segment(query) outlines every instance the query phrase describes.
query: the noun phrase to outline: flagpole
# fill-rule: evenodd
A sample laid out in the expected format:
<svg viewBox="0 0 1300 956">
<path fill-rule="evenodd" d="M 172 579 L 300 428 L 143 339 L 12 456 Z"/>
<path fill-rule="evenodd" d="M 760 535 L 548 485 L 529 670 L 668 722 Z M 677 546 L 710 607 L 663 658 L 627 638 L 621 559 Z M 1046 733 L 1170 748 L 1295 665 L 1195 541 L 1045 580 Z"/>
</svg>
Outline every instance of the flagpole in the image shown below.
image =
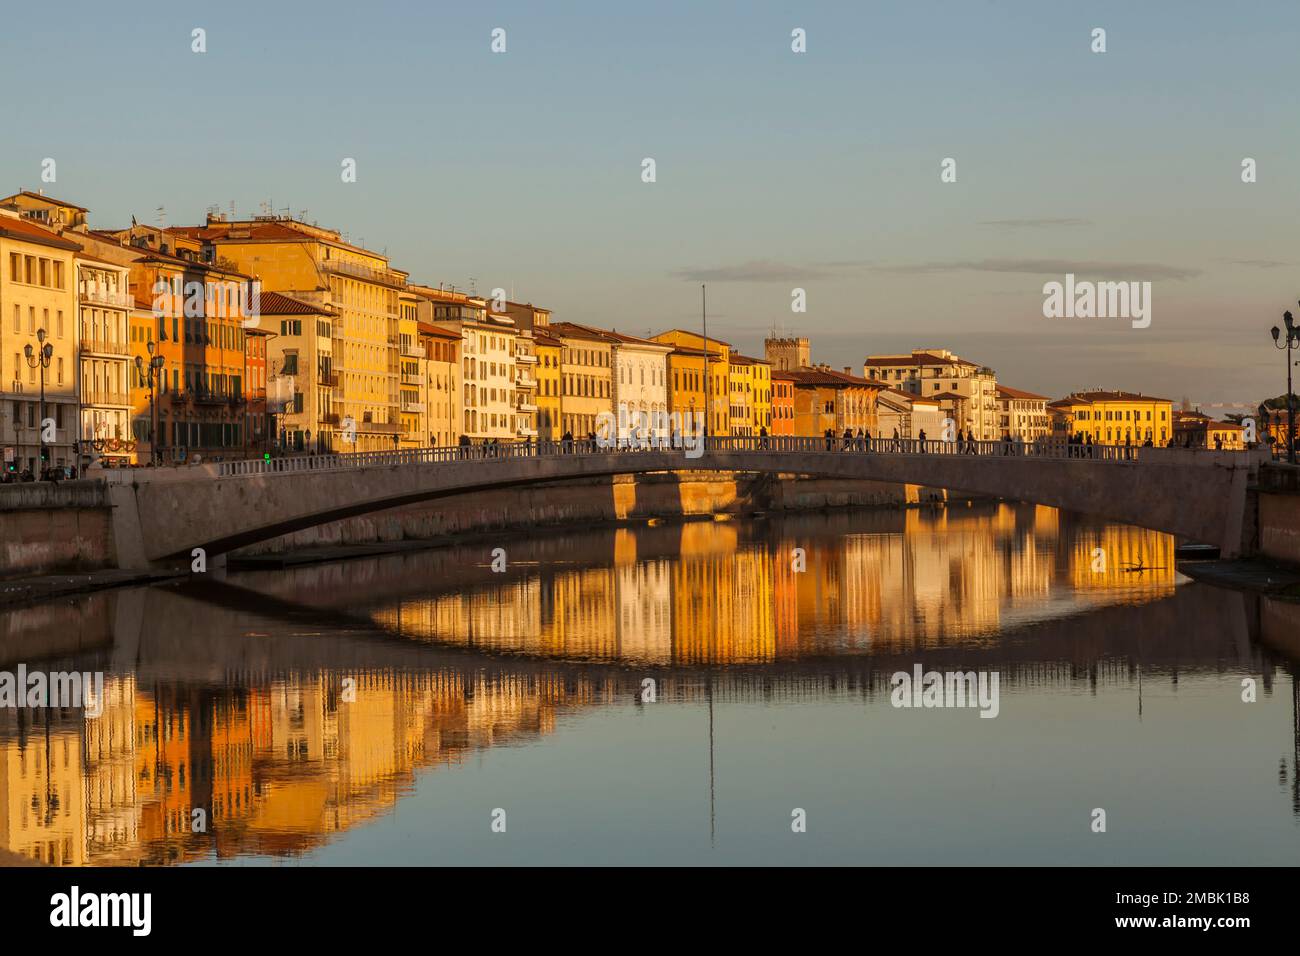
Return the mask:
<svg viewBox="0 0 1300 956">
<path fill-rule="evenodd" d="M 705 417 L 704 436 L 706 440 L 709 434 L 709 425 L 712 413 L 711 400 L 711 371 L 709 365 L 710 356 L 709 349 L 709 341 L 707 331 L 707 302 L 706 285 L 702 283 L 701 287 L 702 299 L 702 320 L 703 326 L 706 394 Z"/>
</svg>

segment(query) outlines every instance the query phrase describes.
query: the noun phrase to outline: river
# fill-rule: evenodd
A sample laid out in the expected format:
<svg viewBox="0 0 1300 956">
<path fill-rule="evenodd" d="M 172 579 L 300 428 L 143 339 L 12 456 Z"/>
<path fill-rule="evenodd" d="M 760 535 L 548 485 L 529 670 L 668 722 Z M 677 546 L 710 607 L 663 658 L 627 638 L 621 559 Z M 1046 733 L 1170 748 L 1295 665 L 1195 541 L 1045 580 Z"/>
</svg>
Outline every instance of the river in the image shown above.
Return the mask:
<svg viewBox="0 0 1300 956">
<path fill-rule="evenodd" d="M 1300 853 L 1300 781 L 1297 777 L 1296 606 L 1193 582 L 1176 572 L 1172 538 L 1023 504 L 847 512 L 545 533 L 447 548 L 114 590 L 6 612 L 0 620 L 0 670 L 103 672 L 105 689 L 93 709 L 0 709 L 0 847 L 50 864 L 111 864 L 1292 864 Z M 893 689 L 930 672 L 971 675 L 971 697 Z"/>
</svg>

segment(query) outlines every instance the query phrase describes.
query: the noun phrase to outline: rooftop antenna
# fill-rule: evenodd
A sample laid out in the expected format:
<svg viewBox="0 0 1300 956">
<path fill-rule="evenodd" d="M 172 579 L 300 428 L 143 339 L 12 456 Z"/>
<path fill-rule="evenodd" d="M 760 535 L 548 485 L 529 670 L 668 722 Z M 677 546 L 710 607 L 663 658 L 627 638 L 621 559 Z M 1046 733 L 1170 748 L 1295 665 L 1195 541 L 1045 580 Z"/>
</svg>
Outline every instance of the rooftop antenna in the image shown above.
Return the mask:
<svg viewBox="0 0 1300 956">
<path fill-rule="evenodd" d="M 158 222 L 159 228 L 165 228 L 166 217 L 165 208 L 163 205 L 159 205 L 156 209 L 156 217 Z"/>
<path fill-rule="evenodd" d="M 232 220 L 236 217 L 236 205 L 233 199 L 229 201 L 229 213 Z"/>
</svg>

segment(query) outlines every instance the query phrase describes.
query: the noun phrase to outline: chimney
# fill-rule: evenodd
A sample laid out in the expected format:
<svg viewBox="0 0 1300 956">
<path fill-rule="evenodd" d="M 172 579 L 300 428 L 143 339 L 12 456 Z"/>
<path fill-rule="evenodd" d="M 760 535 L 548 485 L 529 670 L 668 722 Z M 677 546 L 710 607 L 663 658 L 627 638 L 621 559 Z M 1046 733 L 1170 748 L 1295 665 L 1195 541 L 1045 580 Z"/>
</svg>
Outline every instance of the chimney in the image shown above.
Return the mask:
<svg viewBox="0 0 1300 956">
<path fill-rule="evenodd" d="M 852 375 L 852 366 L 844 366 L 843 368 L 844 374 L 848 375 Z"/>
</svg>

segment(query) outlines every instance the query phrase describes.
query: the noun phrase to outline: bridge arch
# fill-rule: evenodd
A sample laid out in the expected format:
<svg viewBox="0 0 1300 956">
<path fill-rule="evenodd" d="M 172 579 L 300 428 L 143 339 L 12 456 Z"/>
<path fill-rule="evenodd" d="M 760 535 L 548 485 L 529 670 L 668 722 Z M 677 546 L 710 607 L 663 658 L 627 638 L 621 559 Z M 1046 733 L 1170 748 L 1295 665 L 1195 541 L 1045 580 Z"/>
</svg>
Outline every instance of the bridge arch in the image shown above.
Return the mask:
<svg viewBox="0 0 1300 956">
<path fill-rule="evenodd" d="M 677 449 L 611 450 L 588 445 L 498 446 L 494 455 L 456 448 L 296 458 L 120 472 L 111 488 L 119 562 L 124 567 L 145 567 L 186 557 L 197 547 L 213 555 L 320 524 L 395 507 L 469 493 L 614 475 L 688 470 L 787 474 L 920 485 L 1058 507 L 1218 545 L 1226 556 L 1241 551 L 1248 480 L 1266 453 L 1059 445 L 1020 446 L 999 442 L 969 443 L 872 441 L 846 449 L 838 439 L 829 451 L 824 440 L 801 438 L 718 438 L 694 458 Z"/>
</svg>

